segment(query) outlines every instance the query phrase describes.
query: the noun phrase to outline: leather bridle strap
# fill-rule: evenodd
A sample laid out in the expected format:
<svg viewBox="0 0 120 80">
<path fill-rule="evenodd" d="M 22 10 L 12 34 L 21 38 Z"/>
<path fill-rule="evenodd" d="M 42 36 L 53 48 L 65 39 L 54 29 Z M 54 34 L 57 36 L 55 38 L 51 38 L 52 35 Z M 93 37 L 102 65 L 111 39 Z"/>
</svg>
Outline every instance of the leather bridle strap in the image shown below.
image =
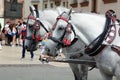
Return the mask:
<svg viewBox="0 0 120 80">
<path fill-rule="evenodd" d="M 39 21 L 41 25 L 47 33 L 49 32 L 45 27 L 41 21 Z"/>
</svg>

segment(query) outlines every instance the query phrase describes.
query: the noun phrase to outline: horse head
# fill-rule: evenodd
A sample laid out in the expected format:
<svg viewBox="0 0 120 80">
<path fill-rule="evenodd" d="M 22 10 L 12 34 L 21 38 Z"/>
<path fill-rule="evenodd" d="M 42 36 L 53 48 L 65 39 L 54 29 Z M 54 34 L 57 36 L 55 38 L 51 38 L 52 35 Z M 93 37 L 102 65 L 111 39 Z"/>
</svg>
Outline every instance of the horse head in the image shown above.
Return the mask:
<svg viewBox="0 0 120 80">
<path fill-rule="evenodd" d="M 39 11 L 37 10 L 32 6 L 30 6 L 30 12 L 31 12 L 27 19 L 27 34 L 25 44 L 26 49 L 29 51 L 31 50 L 34 51 L 37 49 L 37 46 L 36 46 L 41 39 L 41 35 L 39 33 L 41 27 L 39 26 L 41 26 L 41 22 L 39 20 Z"/>
<path fill-rule="evenodd" d="M 32 50 L 33 51 L 37 49 L 37 46 L 40 41 L 41 43 L 41 41 L 45 34 L 49 32 L 51 30 L 52 26 L 55 22 L 56 21 L 56 17 L 57 17 L 59 13 L 58 13 L 57 9 L 55 10 L 56 9 L 51 9 L 40 11 L 36 10 L 33 6 L 30 6 L 30 12 L 31 12 L 29 16 L 28 15 L 27 26 L 28 26 L 27 29 L 27 37 L 25 43 L 27 50 Z"/>
<path fill-rule="evenodd" d="M 72 44 L 72 41 L 74 41 L 76 34 L 74 31 L 73 26 L 70 22 L 71 18 L 70 13 L 71 15 L 72 9 L 68 10 L 70 11 L 65 12 L 65 11 L 57 17 L 57 18 L 56 22 L 52 28 L 52 35 L 48 37 L 47 42 L 46 40 L 46 45 L 45 49 L 47 50 L 44 50 L 48 52 L 45 52 L 49 54 L 47 55 L 56 56 L 57 56 L 57 50 L 63 47 L 68 46 Z"/>
</svg>

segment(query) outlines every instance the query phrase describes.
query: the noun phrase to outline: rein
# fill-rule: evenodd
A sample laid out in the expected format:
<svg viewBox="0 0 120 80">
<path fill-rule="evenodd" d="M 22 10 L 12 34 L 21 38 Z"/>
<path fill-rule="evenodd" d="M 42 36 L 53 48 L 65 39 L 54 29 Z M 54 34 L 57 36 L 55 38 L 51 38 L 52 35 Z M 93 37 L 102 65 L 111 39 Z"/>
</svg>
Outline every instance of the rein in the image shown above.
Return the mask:
<svg viewBox="0 0 120 80">
<path fill-rule="evenodd" d="M 37 29 L 38 31 L 40 28 L 40 24 L 42 26 L 44 30 L 48 33 L 50 31 L 48 31 L 40 20 L 38 20 L 39 16 L 39 12 L 37 10 L 33 10 L 36 12 L 36 18 L 33 16 L 30 15 L 32 14 L 31 12 L 29 16 L 28 17 L 27 22 L 27 26 L 29 26 L 28 23 L 29 19 L 31 19 L 35 20 L 35 22 L 33 26 L 34 27 L 33 31 L 34 29 L 34 32 L 32 36 L 27 36 L 26 39 L 31 40 L 33 40 L 33 43 L 43 40 L 42 39 L 40 35 L 36 36 Z"/>
<path fill-rule="evenodd" d="M 65 33 L 64 31 L 62 38 L 61 36 L 60 40 L 56 39 L 55 37 L 49 36 L 48 39 L 50 39 L 55 42 L 58 43 L 58 47 L 60 45 L 62 45 L 62 47 L 67 47 L 73 45 L 78 39 L 74 29 L 72 25 L 72 24 L 69 23 L 69 21 L 70 17 L 69 19 L 65 18 L 61 15 L 59 16 L 58 16 L 57 20 L 52 29 L 53 31 L 56 27 L 56 23 L 57 25 L 58 20 L 60 20 L 60 19 L 68 23 L 66 28 L 65 29 Z M 72 41 L 67 39 L 68 38 L 65 38 L 66 33 L 72 34 L 71 33 L 70 29 L 71 30 L 72 30 L 74 34 L 75 37 L 74 38 Z"/>
<path fill-rule="evenodd" d="M 29 26 L 28 21 L 29 21 L 29 19 L 35 20 L 35 22 L 33 26 L 35 26 L 33 28 L 34 33 L 33 34 L 32 36 L 26 36 L 26 39 L 28 39 L 28 40 L 33 40 L 33 42 L 38 41 L 41 39 L 40 36 L 38 36 L 36 37 L 36 30 L 39 30 L 40 29 L 40 23 L 39 23 L 39 20 L 36 19 L 34 16 L 31 16 L 31 12 L 30 15 L 28 16 L 28 19 L 27 19 L 27 26 Z M 38 38 L 39 37 L 39 38 Z M 39 39 L 39 40 L 38 39 Z"/>
</svg>

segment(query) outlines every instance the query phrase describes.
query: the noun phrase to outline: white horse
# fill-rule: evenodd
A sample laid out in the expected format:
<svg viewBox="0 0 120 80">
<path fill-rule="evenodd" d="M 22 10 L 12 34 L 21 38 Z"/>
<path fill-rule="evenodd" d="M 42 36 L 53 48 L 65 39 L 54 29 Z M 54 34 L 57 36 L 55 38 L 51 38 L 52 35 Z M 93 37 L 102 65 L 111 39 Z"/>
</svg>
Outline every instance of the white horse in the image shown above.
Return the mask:
<svg viewBox="0 0 120 80">
<path fill-rule="evenodd" d="M 33 51 L 37 49 L 37 46 L 38 42 L 40 42 L 40 41 L 36 41 L 36 39 L 31 37 L 33 37 L 33 35 L 37 37 L 39 35 L 44 36 L 47 32 L 46 30 L 50 31 L 50 29 L 54 26 L 52 26 L 56 21 L 57 16 L 63 12 L 64 10 L 66 11 L 69 9 L 59 7 L 55 10 L 49 10 L 39 11 L 39 16 L 38 13 L 32 5 L 30 9 L 31 13 L 30 15 L 32 15 L 28 17 L 28 21 L 27 32 L 27 38 L 25 42 L 27 43 L 25 44 L 27 49 L 29 50 L 27 51 L 32 50 L 33 50 Z M 69 64 L 73 72 L 75 79 L 76 80 L 87 80 L 87 75 L 88 67 L 84 65 L 76 64 L 71 64 L 73 63 Z M 41 25 L 37 28 L 39 29 L 34 29 L 36 28 L 35 24 L 36 20 L 38 20 L 43 24 L 39 24 Z M 79 49 L 77 48 L 74 49 L 75 51 Z M 59 12 L 57 11 L 62 10 Z M 44 25 L 44 29 L 43 27 Z M 39 28 L 40 26 L 40 30 Z M 69 57 L 68 55 L 67 57 Z"/>
<path fill-rule="evenodd" d="M 30 50 L 35 51 L 36 50 L 39 43 L 42 39 L 42 36 L 43 38 L 45 34 L 49 32 L 52 27 L 52 26 L 56 20 L 56 18 L 58 15 L 57 11 L 55 10 L 48 10 L 40 11 L 36 10 L 33 6 L 30 6 L 30 12 L 31 12 L 29 16 L 28 15 L 27 24 L 27 35 L 25 43 L 26 48 L 29 52 Z"/>
<path fill-rule="evenodd" d="M 116 53 L 120 51 L 118 46 L 120 46 L 120 38 L 118 34 L 119 28 L 120 26 L 117 24 L 119 24 L 116 20 L 115 15 L 114 17 L 114 12 L 108 11 L 106 15 L 108 16 L 106 17 L 103 15 L 94 14 L 80 13 L 71 14 L 71 17 L 70 14 L 71 12 L 61 14 L 56 22 L 55 26 L 52 32 L 52 36 L 47 39 L 46 45 L 46 49 L 45 49 L 48 55 L 55 56 L 57 55 L 56 50 L 60 48 L 61 47 L 67 47 L 71 46 L 74 41 L 75 37 L 76 39 L 76 34 L 81 40 L 81 41 L 79 45 L 82 43 L 87 47 L 82 48 L 82 50 L 78 53 L 83 53 L 84 55 L 84 52 L 91 56 L 93 56 L 104 80 L 112 80 L 113 76 L 117 77 L 116 78 L 116 80 L 120 80 L 120 58 L 119 54 Z M 99 54 L 94 54 L 92 53 L 97 53 L 95 52 L 99 52 Z M 112 50 L 111 47 L 116 50 L 117 51 Z M 116 46 L 111 46 L 114 45 Z M 109 14 L 111 15 L 108 15 Z M 72 51 L 72 48 L 71 49 Z"/>
</svg>

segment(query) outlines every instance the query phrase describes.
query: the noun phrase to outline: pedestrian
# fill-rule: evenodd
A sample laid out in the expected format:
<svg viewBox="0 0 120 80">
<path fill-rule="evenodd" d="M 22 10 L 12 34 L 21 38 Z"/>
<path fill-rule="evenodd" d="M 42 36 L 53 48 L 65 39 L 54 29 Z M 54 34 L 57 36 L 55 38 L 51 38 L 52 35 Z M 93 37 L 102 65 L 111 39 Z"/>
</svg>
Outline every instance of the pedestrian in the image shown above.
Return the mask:
<svg viewBox="0 0 120 80">
<path fill-rule="evenodd" d="M 8 32 L 10 24 L 11 23 L 10 20 L 8 20 L 5 25 L 2 31 L 4 33 L 5 37 L 5 45 L 8 45 Z"/>
<path fill-rule="evenodd" d="M 12 47 L 14 47 L 16 42 L 16 35 L 17 31 L 16 28 L 16 24 L 14 23 L 12 27 Z"/>
<path fill-rule="evenodd" d="M 25 46 L 26 34 L 27 34 L 26 29 L 26 23 L 24 21 L 23 24 L 21 32 L 22 45 L 22 55 L 21 59 L 24 59 L 25 58 L 25 54 L 26 50 Z M 33 51 L 30 51 L 31 59 L 32 61 L 34 56 L 34 55 Z"/>
<path fill-rule="evenodd" d="M 49 63 L 48 57 L 50 56 L 48 56 L 43 53 L 45 49 L 43 48 L 45 48 L 46 40 L 48 36 L 48 33 L 46 34 L 42 37 L 42 42 L 40 42 L 40 46 L 41 44 L 40 49 L 40 57 L 39 59 L 44 65 L 44 61 L 45 62 Z"/>
<path fill-rule="evenodd" d="M 13 25 L 15 24 L 11 23 L 7 29 L 7 42 L 8 44 L 6 45 L 11 46 L 11 43 L 13 39 L 12 33 Z"/>
<path fill-rule="evenodd" d="M 19 46 L 17 45 L 21 46 L 20 37 L 21 28 L 22 24 L 19 20 L 18 23 L 16 27 L 16 32 L 17 30 L 16 35 L 16 46 Z"/>
<path fill-rule="evenodd" d="M 1 23 L 0 26 L 0 51 L 2 48 L 2 32 L 1 27 L 2 29 Z"/>
</svg>

